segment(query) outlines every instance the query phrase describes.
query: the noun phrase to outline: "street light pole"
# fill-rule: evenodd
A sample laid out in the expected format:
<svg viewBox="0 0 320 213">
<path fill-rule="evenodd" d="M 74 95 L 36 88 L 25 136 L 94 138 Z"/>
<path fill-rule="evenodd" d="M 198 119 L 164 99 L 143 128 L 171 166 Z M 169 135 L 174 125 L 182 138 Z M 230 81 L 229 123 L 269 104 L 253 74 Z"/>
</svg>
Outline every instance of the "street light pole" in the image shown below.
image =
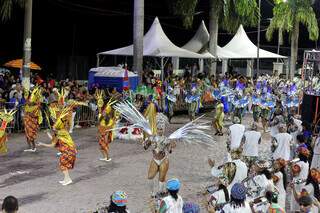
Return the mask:
<svg viewBox="0 0 320 213">
<path fill-rule="evenodd" d="M 261 0 L 259 0 L 259 4 L 258 7 L 259 11 L 258 24 L 258 28 L 257 43 L 257 77 L 259 76 L 260 68 L 260 60 L 259 56 L 260 42 L 260 31 L 261 15 Z"/>
</svg>

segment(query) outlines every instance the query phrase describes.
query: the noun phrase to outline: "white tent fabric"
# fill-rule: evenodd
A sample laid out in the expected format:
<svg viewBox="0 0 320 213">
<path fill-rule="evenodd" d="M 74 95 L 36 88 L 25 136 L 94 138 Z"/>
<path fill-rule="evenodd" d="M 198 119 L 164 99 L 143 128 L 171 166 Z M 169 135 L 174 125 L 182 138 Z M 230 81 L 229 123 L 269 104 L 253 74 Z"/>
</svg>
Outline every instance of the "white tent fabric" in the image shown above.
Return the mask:
<svg viewBox="0 0 320 213">
<path fill-rule="evenodd" d="M 100 77 L 104 76 L 113 77 L 123 77 L 125 72 L 125 69 L 121 67 L 99 67 L 97 68 L 93 68 L 89 71 L 94 72 L 96 72 L 95 76 Z M 138 75 L 130 71 L 128 71 L 128 77 L 137 77 Z"/>
<path fill-rule="evenodd" d="M 203 47 L 208 44 L 210 35 L 205 25 L 204 21 L 202 21 L 195 35 L 190 40 L 190 41 L 180 48 L 182 48 L 196 53 L 200 52 Z"/>
<path fill-rule="evenodd" d="M 237 57 L 233 57 L 231 58 L 238 59 L 252 59 L 257 58 L 257 46 L 253 44 L 249 38 L 248 37 L 242 25 L 241 24 L 237 32 L 230 42 L 221 49 L 224 51 L 228 51 L 238 55 Z M 260 48 L 259 51 L 259 58 L 287 58 L 287 57 L 280 55 L 264 50 Z"/>
<path fill-rule="evenodd" d="M 202 21 L 195 35 L 191 38 L 189 42 L 185 44 L 182 48 L 193 52 L 200 53 L 201 50 L 205 50 L 200 54 L 210 57 L 208 56 L 213 56 L 212 54 L 208 52 L 208 46 L 210 35 L 205 25 L 204 21 Z M 223 49 L 219 46 L 217 48 L 217 57 L 221 59 L 236 58 L 240 57 L 237 54 Z"/>
<path fill-rule="evenodd" d="M 143 39 L 143 56 L 166 57 L 170 57 L 191 58 L 206 58 L 209 56 L 199 54 L 180 48 L 173 44 L 165 34 L 157 17 L 156 17 L 148 32 L 145 35 Z M 114 55 L 133 56 L 133 45 L 109 51 L 99 53 L 98 55 Z M 212 59 L 212 56 L 208 57 Z"/>
</svg>

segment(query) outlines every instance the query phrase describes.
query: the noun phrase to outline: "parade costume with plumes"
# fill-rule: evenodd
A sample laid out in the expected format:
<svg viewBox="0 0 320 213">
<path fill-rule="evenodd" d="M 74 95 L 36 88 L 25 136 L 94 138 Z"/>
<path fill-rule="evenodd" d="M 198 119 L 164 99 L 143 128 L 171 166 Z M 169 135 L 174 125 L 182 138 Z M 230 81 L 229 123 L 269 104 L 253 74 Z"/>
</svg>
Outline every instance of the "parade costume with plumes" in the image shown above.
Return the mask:
<svg viewBox="0 0 320 213">
<path fill-rule="evenodd" d="M 42 95 L 42 91 L 40 87 L 35 87 L 29 95 L 29 91 L 25 91 L 25 94 L 26 104 L 24 108 L 24 123 L 25 133 L 29 147 L 30 148 L 24 151 L 36 151 L 35 145 L 35 141 L 38 133 L 39 127 L 43 120 L 41 109 Z"/>
<path fill-rule="evenodd" d="M 206 131 L 212 129 L 205 123 L 201 123 L 197 124 L 198 119 L 185 125 L 177 130 L 168 137 L 164 135 L 165 131 L 165 128 L 168 124 L 168 118 L 160 112 L 153 118 L 156 122 L 157 133 L 154 133 L 151 126 L 149 122 L 131 103 L 127 102 L 122 102 L 114 105 L 114 109 L 118 111 L 128 122 L 132 123 L 134 127 L 140 128 L 144 131 L 146 135 L 145 139 L 143 143 L 145 149 L 152 148 L 153 158 L 150 163 L 148 174 L 148 178 L 150 182 L 151 190 L 154 193 L 154 183 L 153 179 L 159 172 L 159 193 L 164 192 L 165 188 L 165 183 L 167 172 L 169 168 L 169 163 L 168 154 L 172 152 L 172 150 L 175 146 L 175 143 L 179 141 L 183 141 L 191 143 L 203 143 L 212 146 L 213 144 L 213 140 L 211 136 L 206 133 Z"/>
<path fill-rule="evenodd" d="M 105 105 L 104 101 L 104 97 L 102 91 L 97 91 L 96 96 L 97 103 L 99 112 L 98 117 L 98 135 L 100 148 L 104 158 L 100 159 L 101 160 L 108 161 L 112 160 L 109 157 L 109 145 L 113 140 L 114 136 L 113 135 L 113 131 L 109 131 L 109 130 L 114 128 L 116 123 L 115 120 L 115 116 L 113 111 L 112 106 L 116 101 L 112 101 L 112 97 Z"/>
<path fill-rule="evenodd" d="M 6 130 L 7 124 L 11 122 L 14 118 L 14 113 L 17 112 L 12 110 L 8 112 L 6 111 L 8 110 L 4 109 L 4 112 L 0 112 L 0 120 L 2 121 L 0 129 L 0 154 L 8 153 L 7 152 L 7 137 Z"/>
<path fill-rule="evenodd" d="M 86 105 L 85 103 L 72 100 L 70 100 L 66 103 L 64 99 L 64 90 L 59 94 L 59 103 L 58 107 L 53 107 L 49 109 L 50 113 L 50 116 L 53 121 L 52 132 L 52 136 L 48 131 L 48 135 L 51 140 L 51 144 L 39 143 L 39 146 L 52 147 L 56 148 L 60 152 L 56 155 L 59 157 L 59 169 L 63 172 L 64 176 L 64 180 L 58 182 L 65 186 L 71 184 L 72 181 L 69 175 L 69 170 L 73 169 L 75 164 L 77 152 L 75 143 L 73 141 L 68 129 L 66 127 L 69 123 L 70 114 L 72 115 L 74 108 L 80 105 Z"/>
<path fill-rule="evenodd" d="M 200 98 L 201 98 L 199 94 L 197 94 L 197 90 L 195 85 L 192 85 L 192 87 L 190 93 L 186 96 L 185 100 L 187 104 L 188 108 L 188 113 L 190 120 L 191 121 L 195 119 L 196 113 L 198 113 L 200 106 Z"/>
<path fill-rule="evenodd" d="M 169 86 L 168 89 L 168 94 L 166 94 L 166 101 L 165 99 L 166 106 L 165 111 L 168 116 L 169 120 L 170 123 L 172 116 L 173 118 L 174 110 L 174 104 L 176 103 L 177 99 L 175 95 L 174 96 L 174 91 L 172 87 Z"/>
</svg>

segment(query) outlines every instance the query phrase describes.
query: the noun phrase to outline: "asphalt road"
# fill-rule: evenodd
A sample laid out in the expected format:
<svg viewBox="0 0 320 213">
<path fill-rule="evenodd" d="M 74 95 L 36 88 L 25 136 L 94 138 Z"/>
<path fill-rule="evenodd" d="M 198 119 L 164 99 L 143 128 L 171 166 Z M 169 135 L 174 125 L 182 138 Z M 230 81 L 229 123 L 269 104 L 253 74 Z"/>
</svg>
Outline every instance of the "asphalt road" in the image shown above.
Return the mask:
<svg viewBox="0 0 320 213">
<path fill-rule="evenodd" d="M 16 134 L 10 135 L 8 144 L 9 152 L 6 156 L 0 156 L 0 204 L 6 195 L 14 195 L 20 200 L 20 213 L 62 213 L 86 213 L 91 212 L 99 206 L 108 205 L 111 193 L 117 190 L 123 190 L 127 192 L 129 201 L 128 206 L 132 213 L 150 212 L 148 205 L 150 192 L 147 182 L 147 171 L 152 155 L 150 151 L 145 151 L 141 145 L 136 142 L 115 140 L 110 146 L 112 162 L 102 162 L 98 160 L 100 156 L 99 147 L 96 136 L 97 129 L 93 127 L 85 129 L 76 129 L 72 136 L 78 147 L 78 157 L 75 167 L 70 173 L 74 183 L 64 187 L 57 182 L 64 179 L 58 168 L 58 161 L 55 149 L 45 148 L 39 148 L 36 153 L 28 153 L 22 152 L 26 147 L 24 134 Z M 210 182 L 210 170 L 207 163 L 208 156 L 212 157 L 217 163 L 221 163 L 226 152 L 226 136 L 221 137 L 214 137 L 216 146 L 212 148 L 202 145 L 180 143 L 169 157 L 170 163 L 168 178 L 175 177 L 179 178 L 182 182 L 181 194 L 185 201 L 201 202 L 202 197 L 198 194 L 202 186 Z M 173 124 L 169 126 L 168 133 L 176 129 L 186 123 L 188 119 L 184 114 L 172 119 Z M 42 131 L 39 135 L 39 141 L 48 143 L 50 141 Z M 204 116 L 204 120 L 211 120 L 212 112 L 210 116 Z M 268 138 L 266 134 L 264 137 L 266 142 Z"/>
</svg>

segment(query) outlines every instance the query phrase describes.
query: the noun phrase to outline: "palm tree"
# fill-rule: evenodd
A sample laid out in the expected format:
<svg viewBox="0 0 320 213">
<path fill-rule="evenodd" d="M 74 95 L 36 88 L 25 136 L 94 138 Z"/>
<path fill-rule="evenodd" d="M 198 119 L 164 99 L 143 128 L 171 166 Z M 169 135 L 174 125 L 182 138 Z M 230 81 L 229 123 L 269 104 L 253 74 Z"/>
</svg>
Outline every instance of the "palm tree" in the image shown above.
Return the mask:
<svg viewBox="0 0 320 213">
<path fill-rule="evenodd" d="M 219 27 L 229 32 L 235 32 L 238 28 L 240 24 L 251 27 L 256 26 L 258 22 L 258 18 L 260 14 L 258 8 L 256 0 L 210 0 L 209 3 L 210 12 L 209 15 L 209 31 L 210 35 L 209 48 L 209 52 L 215 56 L 217 56 L 218 37 L 218 33 Z M 198 1 L 199 0 L 173 0 L 173 11 L 175 15 L 179 15 L 183 19 L 183 24 L 186 28 L 190 28 L 193 22 L 193 18 Z M 212 74 L 216 74 L 216 65 L 215 61 L 212 65 L 211 70 Z"/>
<path fill-rule="evenodd" d="M 8 21 L 12 16 L 12 12 L 15 4 L 21 7 L 25 7 L 24 37 L 23 58 L 23 65 L 22 69 L 23 79 L 22 83 L 24 87 L 27 91 L 30 87 L 30 67 L 29 65 L 31 61 L 31 45 L 32 23 L 32 8 L 33 0 L 0 0 L 0 17 L 2 21 Z"/>
<path fill-rule="evenodd" d="M 142 80 L 143 68 L 143 41 L 144 21 L 144 0 L 134 0 L 134 12 L 133 41 L 133 47 L 134 45 L 133 52 L 133 71 L 137 72 L 139 76 L 139 82 L 143 81 Z"/>
<path fill-rule="evenodd" d="M 267 30 L 266 36 L 268 40 L 271 40 L 274 31 L 278 30 L 282 41 L 282 32 L 285 31 L 290 33 L 291 45 L 290 75 L 291 78 L 293 78 L 296 69 L 296 65 L 298 52 L 298 46 L 300 22 L 301 23 L 306 26 L 309 34 L 309 39 L 314 41 L 318 40 L 319 34 L 319 30 L 315 12 L 312 7 L 312 1 L 308 0 L 274 0 L 275 6 L 273 9 L 273 17 Z"/>
<path fill-rule="evenodd" d="M 17 6 L 23 7 L 24 5 L 24 0 L 1 0 L 0 3 L 0 18 L 2 22 L 5 22 L 11 19 L 14 6 L 15 5 L 19 5 Z"/>
</svg>

